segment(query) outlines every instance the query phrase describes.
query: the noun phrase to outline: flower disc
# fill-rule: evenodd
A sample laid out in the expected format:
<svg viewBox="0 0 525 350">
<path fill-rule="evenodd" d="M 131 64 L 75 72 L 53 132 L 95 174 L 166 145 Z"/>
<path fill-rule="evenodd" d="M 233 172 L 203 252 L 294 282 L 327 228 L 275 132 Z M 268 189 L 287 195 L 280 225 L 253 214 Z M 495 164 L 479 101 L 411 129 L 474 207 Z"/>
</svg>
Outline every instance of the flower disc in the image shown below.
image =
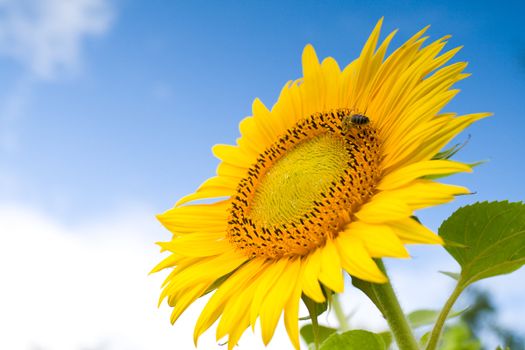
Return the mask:
<svg viewBox="0 0 525 350">
<path fill-rule="evenodd" d="M 227 235 L 230 242 L 249 257 L 280 258 L 284 256 L 302 256 L 323 245 L 327 238 L 335 238 L 344 226 L 350 222 L 354 211 L 373 194 L 380 172 L 380 149 L 375 131 L 372 126 L 353 123 L 350 118 L 355 114 L 342 110 L 312 116 L 300 121 L 286 132 L 287 133 L 259 156 L 256 163 L 248 170 L 248 176 L 242 179 L 233 198 Z"/>
</svg>

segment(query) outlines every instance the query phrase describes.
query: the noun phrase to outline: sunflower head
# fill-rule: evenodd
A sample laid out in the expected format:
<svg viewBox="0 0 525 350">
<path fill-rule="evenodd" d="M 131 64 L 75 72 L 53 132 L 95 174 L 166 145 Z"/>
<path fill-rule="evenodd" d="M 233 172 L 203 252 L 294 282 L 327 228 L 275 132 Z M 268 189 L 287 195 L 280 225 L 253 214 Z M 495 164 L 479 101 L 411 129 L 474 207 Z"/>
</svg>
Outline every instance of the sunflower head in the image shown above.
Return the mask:
<svg viewBox="0 0 525 350">
<path fill-rule="evenodd" d="M 377 141 L 377 132 L 370 123 L 365 123 L 366 117 L 346 109 L 339 109 L 313 115 L 300 121 L 256 158 L 256 163 L 248 169 L 247 176 L 241 179 L 232 200 L 227 231 L 227 240 L 249 258 L 263 257 L 271 259 L 286 257 L 302 257 L 323 246 L 327 239 L 333 239 L 351 221 L 355 211 L 374 194 L 376 184 L 380 177 L 380 145 Z"/>
<path fill-rule="evenodd" d="M 171 253 L 153 270 L 172 269 L 163 286 L 160 302 L 166 298 L 173 308 L 172 323 L 196 299 L 214 290 L 195 327 L 195 340 L 218 319 L 217 339 L 227 336 L 229 350 L 235 345 L 246 328 L 260 319 L 264 344 L 269 343 L 282 312 L 291 343 L 298 349 L 298 310 L 302 294 L 317 302 L 325 302 L 327 292 L 343 292 L 343 272 L 367 281 L 382 283 L 386 278 L 372 259 L 386 257 L 407 258 L 406 243 L 441 244 L 441 238 L 411 218 L 415 210 L 448 202 L 456 195 L 468 193 L 466 188 L 434 182 L 429 176 L 472 171 L 468 165 L 445 159 L 435 159 L 435 155 L 454 137 L 471 123 L 488 115 L 484 113 L 460 116 L 439 112 L 458 92 L 450 87 L 467 76 L 464 62 L 446 65 L 459 49 L 443 52 L 447 36 L 425 46 L 424 28 L 385 59 L 387 48 L 395 33 L 389 35 L 379 45 L 380 20 L 358 58 L 341 70 L 333 58 L 327 58 L 320 63 L 312 46 L 307 44 L 303 53 L 303 78 L 286 83 L 274 107 L 270 111 L 257 98 L 253 104 L 253 114 L 240 123 L 241 136 L 235 145 L 216 145 L 212 151 L 221 160 L 216 176 L 207 180 L 193 193 L 181 199 L 174 208 L 159 216 L 159 220 L 173 233 L 172 240 L 158 244 Z M 207 204 L 190 203 L 197 199 L 214 199 L 215 203 Z"/>
</svg>

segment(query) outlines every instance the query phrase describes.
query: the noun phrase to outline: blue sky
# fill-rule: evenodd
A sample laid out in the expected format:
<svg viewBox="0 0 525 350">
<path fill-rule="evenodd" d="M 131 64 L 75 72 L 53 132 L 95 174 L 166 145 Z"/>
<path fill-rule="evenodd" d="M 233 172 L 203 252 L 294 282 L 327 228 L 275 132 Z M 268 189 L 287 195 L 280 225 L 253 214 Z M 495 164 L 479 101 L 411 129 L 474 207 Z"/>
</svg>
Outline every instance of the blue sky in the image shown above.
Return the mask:
<svg viewBox="0 0 525 350">
<path fill-rule="evenodd" d="M 251 112 L 252 99 L 258 97 L 271 107 L 284 83 L 301 76 L 300 57 L 305 44 L 312 42 L 320 57 L 333 56 L 343 66 L 355 58 L 377 20 L 385 15 L 383 35 L 399 27 L 399 32 L 391 47 L 396 47 L 418 30 L 430 23 L 431 40 L 452 33 L 449 48 L 465 45 L 456 59 L 468 61 L 471 77 L 457 85 L 462 91 L 445 110 L 461 113 L 492 111 L 496 116 L 476 124 L 458 138 L 461 142 L 471 133 L 471 141 L 457 157 L 464 161 L 491 160 L 471 174 L 454 177 L 451 181 L 467 185 L 476 195 L 461 198 L 453 204 L 422 212 L 421 216 L 434 230 L 457 206 L 479 200 L 508 199 L 518 201 L 525 197 L 521 176 L 525 171 L 522 152 L 525 148 L 525 32 L 522 28 L 525 10 L 523 2 L 469 1 L 399 1 L 395 2 L 321 1 L 118 1 L 96 0 L 52 1 L 12 0 L 0 4 L 0 199 L 5 207 L 28 208 L 56 224 L 72 235 L 87 234 L 85 229 L 78 229 L 94 222 L 108 222 L 113 217 L 140 216 L 150 231 L 135 233 L 147 242 L 158 240 L 163 231 L 157 230 L 153 215 L 169 208 L 181 196 L 190 192 L 214 172 L 217 163 L 209 149 L 215 143 L 233 143 L 238 134 L 238 122 Z M 429 268 L 451 263 L 443 254 L 431 252 Z M 428 250 L 416 249 L 415 254 L 421 257 Z M 401 269 L 410 266 L 403 263 L 393 267 Z M 523 300 L 516 300 L 524 310 Z"/>
<path fill-rule="evenodd" d="M 446 109 L 463 113 L 493 110 L 495 117 L 471 128 L 472 140 L 460 157 L 467 160 L 492 159 L 468 180 L 483 199 L 510 198 L 518 201 L 525 195 L 515 176 L 524 170 L 522 162 L 516 162 L 517 152 L 525 145 L 520 133 L 525 109 L 522 98 L 525 87 L 525 36 L 519 25 L 522 12 L 518 6 L 491 6 L 486 2 L 436 4 L 416 2 L 364 5 L 358 3 L 310 1 L 292 2 L 140 2 L 123 1 L 112 4 L 113 16 L 104 34 L 81 37 L 81 67 L 61 74 L 58 66 L 53 80 L 35 78 L 26 65 L 11 57 L 3 57 L 0 69 L 4 77 L 0 90 L 4 103 L 16 93 L 17 84 L 25 95 L 21 115 L 7 125 L 16 140 L 16 150 L 2 153 L 2 164 L 19 184 L 16 188 L 2 188 L 8 197 L 32 203 L 52 213 L 80 220 L 85 213 L 102 214 L 128 199 L 146 201 L 161 210 L 172 204 L 176 198 L 188 192 L 213 172 L 216 164 L 208 148 L 215 143 L 232 143 L 237 136 L 239 120 L 250 113 L 252 100 L 257 96 L 271 106 L 285 81 L 301 76 L 300 55 L 305 43 L 313 43 L 321 57 L 333 56 L 343 65 L 355 58 L 377 19 L 386 15 L 384 33 L 400 28 L 395 46 L 426 24 L 432 24 L 429 34 L 435 38 L 452 33 L 451 46 L 466 45 L 457 58 L 469 61 L 468 71 L 474 75 L 458 85 L 463 91 Z"/>
</svg>

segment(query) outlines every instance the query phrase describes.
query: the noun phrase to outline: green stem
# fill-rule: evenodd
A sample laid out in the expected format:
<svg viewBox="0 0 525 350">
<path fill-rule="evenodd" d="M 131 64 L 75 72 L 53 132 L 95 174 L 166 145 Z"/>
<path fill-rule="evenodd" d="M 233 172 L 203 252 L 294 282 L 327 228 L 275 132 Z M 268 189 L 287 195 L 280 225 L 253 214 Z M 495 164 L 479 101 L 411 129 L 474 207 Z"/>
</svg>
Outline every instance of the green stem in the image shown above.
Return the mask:
<svg viewBox="0 0 525 350">
<path fill-rule="evenodd" d="M 462 284 L 458 283 L 442 309 L 431 333 L 429 341 L 427 345 L 426 350 L 435 350 L 438 344 L 442 331 L 444 324 L 451 309 L 457 299 L 463 290 Z"/>
<path fill-rule="evenodd" d="M 386 319 L 392 333 L 400 350 L 419 350 L 419 346 L 413 334 L 410 326 L 401 307 L 390 282 L 387 282 L 382 284 L 366 282 L 366 281 L 359 280 L 354 283 L 354 285 L 362 290 L 376 305 Z M 384 273 L 386 276 L 386 270 L 384 264 L 379 258 L 376 261 L 379 267 Z"/>
<path fill-rule="evenodd" d="M 339 324 L 339 328 L 341 331 L 345 331 L 349 329 L 349 326 L 347 318 L 342 308 L 338 293 L 334 293 L 332 301 L 332 306 Z"/>
<path fill-rule="evenodd" d="M 312 318 L 312 327 L 314 338 L 315 350 L 319 349 L 320 342 L 319 341 L 319 326 L 317 318 L 317 316 Z"/>
<path fill-rule="evenodd" d="M 312 322 L 312 331 L 313 331 L 315 350 L 319 349 L 319 328 L 318 319 L 317 314 L 318 316 L 317 307 L 317 303 L 307 297 L 303 297 L 303 301 L 309 312 L 310 318 Z"/>
</svg>

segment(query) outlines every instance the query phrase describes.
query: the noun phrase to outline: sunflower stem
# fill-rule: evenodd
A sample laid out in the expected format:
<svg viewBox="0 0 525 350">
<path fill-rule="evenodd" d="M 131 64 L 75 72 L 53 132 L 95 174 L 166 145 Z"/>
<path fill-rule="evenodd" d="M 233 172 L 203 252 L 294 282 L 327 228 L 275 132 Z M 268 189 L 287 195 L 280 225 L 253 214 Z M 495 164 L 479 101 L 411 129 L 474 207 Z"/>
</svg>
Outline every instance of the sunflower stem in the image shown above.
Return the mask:
<svg viewBox="0 0 525 350">
<path fill-rule="evenodd" d="M 464 288 L 462 284 L 458 283 L 450 296 L 443 307 L 433 328 L 427 345 L 426 350 L 434 350 L 437 348 L 442 331 L 443 327 L 452 307 L 463 290 Z"/>
<path fill-rule="evenodd" d="M 349 325 L 347 317 L 345 314 L 340 301 L 338 293 L 334 293 L 332 301 L 332 306 L 339 324 L 339 330 L 344 332 L 345 331 L 349 329 Z"/>
<path fill-rule="evenodd" d="M 413 334 L 410 326 L 400 305 L 392 286 L 389 281 L 382 284 L 374 283 L 358 280 L 353 284 L 362 290 L 376 305 L 386 319 L 392 333 L 400 350 L 419 350 L 418 344 Z M 386 270 L 382 260 L 378 259 L 376 261 L 382 272 L 386 275 Z"/>
</svg>

